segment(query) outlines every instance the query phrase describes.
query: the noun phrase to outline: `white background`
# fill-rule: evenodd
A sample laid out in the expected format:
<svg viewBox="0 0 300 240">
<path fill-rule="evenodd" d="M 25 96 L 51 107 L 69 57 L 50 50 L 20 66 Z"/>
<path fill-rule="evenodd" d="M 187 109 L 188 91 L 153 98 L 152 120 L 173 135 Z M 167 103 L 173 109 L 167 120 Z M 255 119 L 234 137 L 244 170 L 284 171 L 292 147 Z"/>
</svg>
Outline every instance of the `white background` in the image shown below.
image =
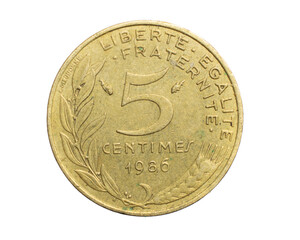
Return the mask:
<svg viewBox="0 0 300 240">
<path fill-rule="evenodd" d="M 83 1 L 2 1 L 0 5 L 0 144 L 1 155 L 0 190 L 0 239 L 193 239 L 290 239 L 300 239 L 300 197 L 299 94 L 300 68 L 299 1 L 262 1 L 211 1 L 165 0 L 131 1 L 127 0 Z M 88 200 L 71 185 L 59 168 L 52 153 L 48 139 L 46 123 L 47 103 L 51 87 L 56 74 L 66 58 L 79 44 L 93 34 L 107 27 L 124 21 L 149 19 L 169 22 L 190 30 L 210 43 L 226 61 L 236 78 L 241 92 L 244 110 L 244 130 L 238 154 L 229 172 L 215 189 L 200 201 L 178 212 L 158 217 L 135 217 L 122 215 L 105 209 Z"/>
</svg>

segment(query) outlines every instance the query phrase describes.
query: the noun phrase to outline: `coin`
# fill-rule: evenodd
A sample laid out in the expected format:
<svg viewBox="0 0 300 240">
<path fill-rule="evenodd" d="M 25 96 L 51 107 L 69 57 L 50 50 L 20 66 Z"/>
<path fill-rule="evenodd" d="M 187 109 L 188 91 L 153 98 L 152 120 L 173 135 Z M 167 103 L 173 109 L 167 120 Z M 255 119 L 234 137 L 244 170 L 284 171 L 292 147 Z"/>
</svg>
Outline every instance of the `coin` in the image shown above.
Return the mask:
<svg viewBox="0 0 300 240">
<path fill-rule="evenodd" d="M 241 137 L 243 119 L 241 98 L 233 75 L 219 55 L 208 43 L 186 30 L 168 23 L 153 21 L 134 21 L 113 26 L 101 31 L 84 41 L 67 59 L 57 74 L 50 94 L 48 106 L 48 133 L 52 149 L 59 166 L 72 184 L 84 195 L 99 205 L 114 211 L 131 215 L 147 216 L 165 214 L 181 209 L 199 200 L 214 188 L 228 171 L 237 152 Z"/>
</svg>

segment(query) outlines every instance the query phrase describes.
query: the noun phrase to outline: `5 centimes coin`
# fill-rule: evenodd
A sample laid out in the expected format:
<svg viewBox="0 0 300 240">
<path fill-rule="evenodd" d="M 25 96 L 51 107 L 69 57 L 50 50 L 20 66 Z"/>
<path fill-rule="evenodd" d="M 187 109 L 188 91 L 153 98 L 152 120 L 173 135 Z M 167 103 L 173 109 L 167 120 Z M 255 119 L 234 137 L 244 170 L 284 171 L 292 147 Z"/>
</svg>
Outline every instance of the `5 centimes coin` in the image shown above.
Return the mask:
<svg viewBox="0 0 300 240">
<path fill-rule="evenodd" d="M 131 215 L 147 216 L 165 214 L 184 208 L 200 199 L 213 189 L 227 172 L 237 152 L 241 137 L 243 116 L 241 99 L 236 82 L 230 70 L 216 51 L 208 43 L 186 30 L 168 23 L 153 21 L 134 21 L 113 26 L 101 31 L 84 41 L 67 59 L 57 74 L 51 92 L 48 105 L 48 133 L 54 155 L 63 172 L 74 186 L 84 195 L 99 205 L 114 211 Z"/>
</svg>

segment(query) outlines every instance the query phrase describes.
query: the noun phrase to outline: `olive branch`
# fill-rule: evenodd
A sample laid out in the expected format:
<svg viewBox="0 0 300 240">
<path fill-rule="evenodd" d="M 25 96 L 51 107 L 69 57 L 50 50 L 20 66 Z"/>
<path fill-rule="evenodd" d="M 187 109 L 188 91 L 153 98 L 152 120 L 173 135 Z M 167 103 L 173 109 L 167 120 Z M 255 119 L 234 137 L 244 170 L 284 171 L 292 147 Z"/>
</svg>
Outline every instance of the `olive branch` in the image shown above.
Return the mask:
<svg viewBox="0 0 300 240">
<path fill-rule="evenodd" d="M 61 94 L 60 111 L 60 119 L 62 126 L 66 133 L 60 132 L 63 148 L 66 155 L 71 162 L 82 168 L 74 170 L 84 182 L 91 188 L 97 191 L 103 192 L 107 192 L 112 196 L 121 201 L 127 206 L 134 207 L 140 207 L 145 208 L 147 203 L 151 200 L 153 196 L 149 185 L 142 183 L 138 184 L 146 191 L 146 197 L 142 203 L 138 203 L 130 200 L 131 196 L 126 193 L 124 198 L 119 188 L 113 179 L 106 170 L 99 157 L 96 140 L 94 135 L 103 125 L 106 118 L 106 113 L 94 120 L 90 121 L 94 106 L 94 99 L 92 95 L 96 80 L 98 76 L 105 64 L 105 59 L 102 64 L 97 64 L 91 65 L 89 55 L 85 55 L 79 62 L 72 75 L 72 97 L 67 99 Z M 113 93 L 112 87 L 103 80 L 99 79 L 102 88 L 107 94 L 112 95 Z"/>
</svg>

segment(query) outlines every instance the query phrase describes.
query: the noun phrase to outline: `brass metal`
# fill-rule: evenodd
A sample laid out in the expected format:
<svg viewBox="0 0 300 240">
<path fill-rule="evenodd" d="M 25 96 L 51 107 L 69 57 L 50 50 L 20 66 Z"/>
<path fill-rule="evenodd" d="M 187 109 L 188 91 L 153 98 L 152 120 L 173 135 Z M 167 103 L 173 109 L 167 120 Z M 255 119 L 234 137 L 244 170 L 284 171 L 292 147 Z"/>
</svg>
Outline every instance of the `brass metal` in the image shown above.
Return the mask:
<svg viewBox="0 0 300 240">
<path fill-rule="evenodd" d="M 213 189 L 227 172 L 237 152 L 241 137 L 243 119 L 241 98 L 236 82 L 231 72 L 216 51 L 208 43 L 186 30 L 168 23 L 153 21 L 135 21 L 112 26 L 95 34 L 84 42 L 69 56 L 57 75 L 51 91 L 48 107 L 48 133 L 55 158 L 65 175 L 80 192 L 96 203 L 111 210 L 131 215 L 147 216 L 165 214 L 184 208 L 200 199 Z"/>
</svg>

